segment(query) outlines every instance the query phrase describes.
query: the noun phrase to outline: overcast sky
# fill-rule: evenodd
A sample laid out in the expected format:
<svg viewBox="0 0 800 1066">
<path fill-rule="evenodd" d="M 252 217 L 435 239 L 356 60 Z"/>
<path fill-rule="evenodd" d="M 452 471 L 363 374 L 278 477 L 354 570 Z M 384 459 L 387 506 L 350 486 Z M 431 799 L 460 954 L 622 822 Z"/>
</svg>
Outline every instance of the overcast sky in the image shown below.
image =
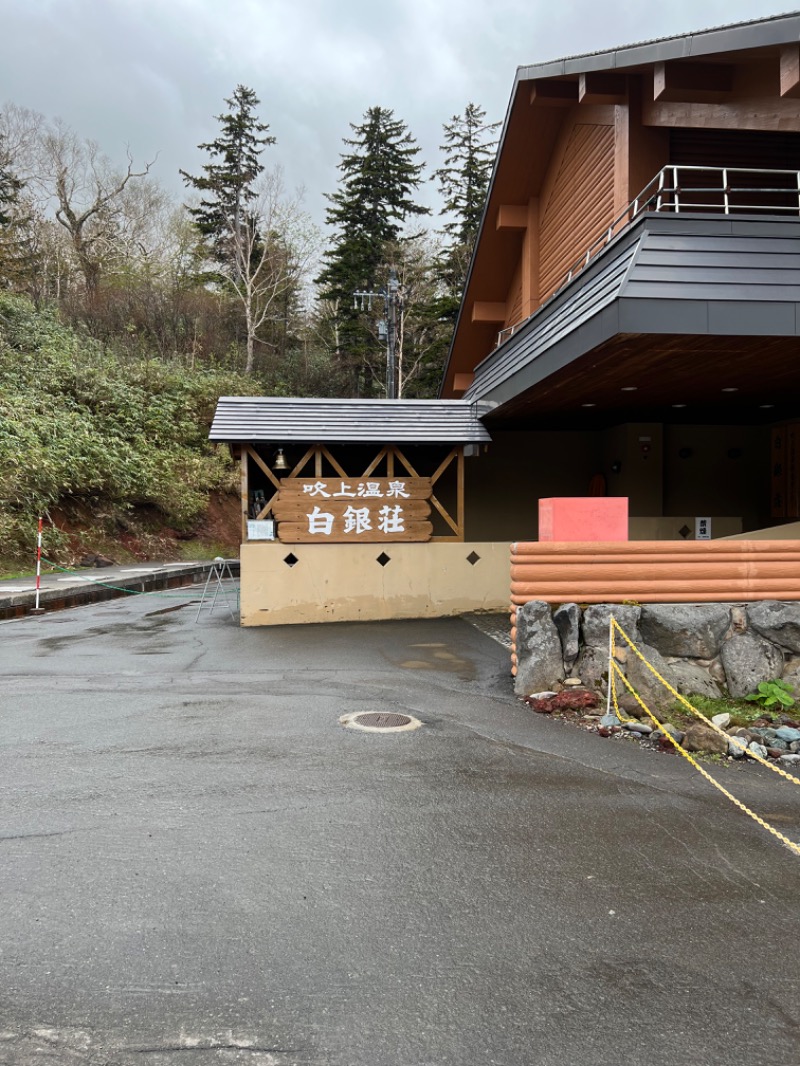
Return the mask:
<svg viewBox="0 0 800 1066">
<path fill-rule="evenodd" d="M 421 144 L 429 173 L 440 164 L 441 125 L 471 101 L 485 107 L 489 119 L 503 118 L 517 66 L 779 13 L 781 9 L 757 0 L 674 0 L 662 5 L 615 0 L 355 0 L 0 0 L 0 102 L 8 101 L 64 120 L 121 164 L 128 144 L 137 162 L 159 155 L 154 174 L 178 194 L 183 188 L 177 173 L 179 166 L 196 174 L 205 158 L 195 146 L 216 136 L 215 116 L 238 83 L 254 88 L 261 101 L 260 114 L 278 140 L 267 158 L 283 166 L 288 184 L 305 186 L 307 208 L 319 222 L 324 218 L 324 193 L 335 190 L 342 139 L 370 105 L 392 108 Z"/>
</svg>

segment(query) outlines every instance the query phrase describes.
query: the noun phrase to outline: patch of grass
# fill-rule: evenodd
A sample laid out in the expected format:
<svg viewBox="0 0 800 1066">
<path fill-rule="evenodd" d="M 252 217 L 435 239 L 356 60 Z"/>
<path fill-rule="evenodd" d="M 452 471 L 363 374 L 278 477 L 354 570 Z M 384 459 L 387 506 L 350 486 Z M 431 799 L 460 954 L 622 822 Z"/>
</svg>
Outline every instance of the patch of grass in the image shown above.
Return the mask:
<svg viewBox="0 0 800 1066">
<path fill-rule="evenodd" d="M 697 694 L 685 696 L 688 702 L 709 719 L 719 714 L 726 713 L 731 714 L 731 726 L 747 727 L 760 719 L 771 721 L 777 720 L 777 714 L 760 706 L 743 699 L 737 699 L 730 697 L 721 697 L 715 698 Z M 661 719 L 685 730 L 688 724 L 700 720 L 677 701 L 663 711 Z"/>
</svg>

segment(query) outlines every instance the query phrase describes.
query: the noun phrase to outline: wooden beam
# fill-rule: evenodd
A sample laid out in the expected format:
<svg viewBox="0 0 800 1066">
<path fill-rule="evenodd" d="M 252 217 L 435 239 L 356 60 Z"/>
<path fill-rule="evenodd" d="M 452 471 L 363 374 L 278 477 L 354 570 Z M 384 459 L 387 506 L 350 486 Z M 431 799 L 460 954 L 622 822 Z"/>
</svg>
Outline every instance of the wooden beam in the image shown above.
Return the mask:
<svg viewBox="0 0 800 1066">
<path fill-rule="evenodd" d="M 539 79 L 533 81 L 531 86 L 530 99 L 531 104 L 549 106 L 568 106 L 578 102 L 578 81 L 562 81 L 551 79 Z"/>
<path fill-rule="evenodd" d="M 465 535 L 465 460 L 462 448 L 458 453 L 457 490 L 457 516 L 458 532 L 462 542 Z"/>
<path fill-rule="evenodd" d="M 321 451 L 330 464 L 342 479 L 348 479 L 349 475 L 344 470 L 325 445 L 321 445 Z"/>
<path fill-rule="evenodd" d="M 243 447 L 243 453 L 247 453 L 255 462 L 268 479 L 276 489 L 280 489 L 280 482 L 258 453 L 251 446 L 247 445 Z"/>
<path fill-rule="evenodd" d="M 249 514 L 249 492 L 248 467 L 249 457 L 247 448 L 242 448 L 240 461 L 241 465 L 240 483 L 241 493 L 241 506 L 242 510 L 241 519 L 241 539 L 242 543 L 247 543 L 247 522 Z"/>
<path fill-rule="evenodd" d="M 730 104 L 690 102 L 642 102 L 642 121 L 644 125 L 655 127 L 681 127 L 697 129 L 743 129 L 765 131 L 800 132 L 800 118 L 796 101 L 791 98 L 776 97 L 752 99 L 745 108 L 739 109 Z"/>
<path fill-rule="evenodd" d="M 780 94 L 782 98 L 795 98 L 800 97 L 800 46 L 796 43 L 782 47 L 780 55 Z"/>
<path fill-rule="evenodd" d="M 403 452 L 398 447 L 394 446 L 393 449 L 397 457 L 406 469 L 406 470 L 412 477 L 417 478 L 420 476 Z"/>
<path fill-rule="evenodd" d="M 499 302 L 475 301 L 473 305 L 471 320 L 474 323 L 504 323 L 506 319 L 506 304 Z"/>
<path fill-rule="evenodd" d="M 453 391 L 462 393 L 466 392 L 473 382 L 475 377 L 475 373 L 455 373 L 453 381 Z"/>
<path fill-rule="evenodd" d="M 730 65 L 682 61 L 656 62 L 653 71 L 653 101 L 706 102 L 723 102 L 729 95 L 733 86 L 734 67 Z"/>
<path fill-rule="evenodd" d="M 499 205 L 497 216 L 496 227 L 497 231 L 504 230 L 523 230 L 527 229 L 528 223 L 528 205 L 506 205 Z"/>
<path fill-rule="evenodd" d="M 362 478 L 367 478 L 373 473 L 380 463 L 386 456 L 387 452 L 387 448 L 385 446 L 372 461 L 368 466 L 362 475 Z"/>
<path fill-rule="evenodd" d="M 579 75 L 578 90 L 578 100 L 582 105 L 597 104 L 624 104 L 627 99 L 627 77 L 622 74 L 603 72 L 588 72 Z"/>
</svg>

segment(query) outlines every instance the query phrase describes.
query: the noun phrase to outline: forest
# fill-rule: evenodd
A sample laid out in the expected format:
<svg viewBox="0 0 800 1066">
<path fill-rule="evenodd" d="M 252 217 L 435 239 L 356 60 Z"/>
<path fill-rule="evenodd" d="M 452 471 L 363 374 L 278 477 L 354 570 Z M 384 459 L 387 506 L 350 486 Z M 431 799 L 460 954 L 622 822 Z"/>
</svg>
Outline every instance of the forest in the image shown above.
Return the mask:
<svg viewBox="0 0 800 1066">
<path fill-rule="evenodd" d="M 90 549 L 120 560 L 235 551 L 238 540 L 234 469 L 227 451 L 209 446 L 205 436 L 219 395 L 387 396 L 430 397 L 437 389 L 494 163 L 496 127 L 474 103 L 443 124 L 439 166 L 426 167 L 411 131 L 389 108 L 370 107 L 343 141 L 337 187 L 329 192 L 324 231 L 312 223 L 300 191 L 285 187 L 279 149 L 253 90 L 239 84 L 216 119 L 217 137 L 199 146 L 205 159 L 197 174 L 180 171 L 186 193 L 180 200 L 157 181 L 155 159 L 114 165 L 97 145 L 62 123 L 10 103 L 0 109 L 0 574 L 23 570 L 30 560 L 38 515 L 46 518 L 46 550 L 68 564 Z M 390 278 L 395 291 L 394 381 L 387 381 L 387 295 Z M 424 181 L 434 182 L 441 207 L 436 214 L 420 203 Z"/>
</svg>

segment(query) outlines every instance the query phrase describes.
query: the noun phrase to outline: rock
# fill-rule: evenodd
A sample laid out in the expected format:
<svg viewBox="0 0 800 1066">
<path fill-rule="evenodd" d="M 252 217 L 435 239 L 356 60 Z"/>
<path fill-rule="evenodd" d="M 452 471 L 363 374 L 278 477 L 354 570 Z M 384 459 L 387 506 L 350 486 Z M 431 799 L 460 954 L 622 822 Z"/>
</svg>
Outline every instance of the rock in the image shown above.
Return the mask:
<svg viewBox="0 0 800 1066">
<path fill-rule="evenodd" d="M 605 714 L 600 718 L 599 725 L 603 728 L 610 729 L 613 727 L 618 727 L 622 724 L 620 720 L 615 714 Z"/>
<path fill-rule="evenodd" d="M 648 735 L 653 733 L 653 727 L 644 722 L 634 721 L 636 722 L 628 722 L 623 724 L 624 728 L 631 732 Z"/>
<path fill-rule="evenodd" d="M 776 730 L 770 727 L 766 727 L 761 730 L 760 731 L 761 736 L 767 741 L 771 742 L 778 738 L 778 734 Z"/>
<path fill-rule="evenodd" d="M 752 731 L 742 727 L 736 727 L 728 731 L 730 736 L 737 737 L 742 740 L 746 741 L 747 745 L 754 739 L 754 735 Z"/>
<path fill-rule="evenodd" d="M 794 753 L 796 752 L 800 752 L 800 742 L 790 742 L 789 747 L 790 752 Z"/>
<path fill-rule="evenodd" d="M 731 615 L 729 606 L 717 604 L 655 604 L 644 606 L 641 610 L 639 629 L 643 640 L 657 649 L 663 655 L 675 655 L 683 657 L 712 659 L 718 654 L 724 635 L 730 627 Z"/>
<path fill-rule="evenodd" d="M 783 655 L 779 648 L 761 638 L 749 633 L 735 635 L 723 644 L 720 655 L 726 676 L 728 691 L 734 697 L 742 697 L 755 691 L 759 683 L 780 677 L 783 669 Z"/>
<path fill-rule="evenodd" d="M 775 731 L 775 733 L 777 738 L 786 742 L 789 743 L 800 741 L 800 730 L 786 726 L 782 726 Z"/>
<path fill-rule="evenodd" d="M 748 752 L 751 752 L 759 756 L 764 759 L 766 759 L 768 755 L 767 748 L 756 741 L 752 741 L 748 746 Z"/>
<path fill-rule="evenodd" d="M 709 727 L 699 722 L 691 725 L 687 728 L 683 741 L 683 747 L 689 752 L 701 752 L 721 754 L 728 754 L 729 740 Z"/>
<path fill-rule="evenodd" d="M 671 679 L 674 686 L 681 695 L 699 694 L 718 699 L 720 695 L 720 688 L 716 681 L 711 677 L 707 670 L 694 662 L 679 660 L 670 666 Z"/>
<path fill-rule="evenodd" d="M 685 736 L 685 733 L 670 723 L 664 723 L 661 731 L 664 733 L 669 733 L 678 743 L 682 743 Z"/>
<path fill-rule="evenodd" d="M 564 672 L 561 641 L 553 621 L 549 605 L 541 601 L 530 601 L 516 610 L 516 638 L 517 672 L 515 683 L 515 694 L 524 695 L 532 691 L 548 690 L 563 680 Z"/>
<path fill-rule="evenodd" d="M 605 649 L 607 655 L 609 640 L 609 622 L 612 614 L 633 642 L 639 639 L 638 623 L 642 608 L 628 605 L 595 604 L 588 607 L 584 611 L 582 624 L 584 644 L 592 647 Z M 618 632 L 615 639 L 617 644 L 626 644 Z"/>
<path fill-rule="evenodd" d="M 727 729 L 731 722 L 731 714 L 724 712 L 719 714 L 712 716 L 711 720 L 713 724 L 723 729 Z"/>
<path fill-rule="evenodd" d="M 797 765 L 800 761 L 800 754 L 793 753 L 791 754 L 782 754 L 779 760 L 782 763 L 789 765 Z"/>
<path fill-rule="evenodd" d="M 747 616 L 750 626 L 757 632 L 770 641 L 796 653 L 800 653 L 800 603 L 771 601 L 762 601 L 749 604 L 747 608 Z"/>
<path fill-rule="evenodd" d="M 746 610 L 744 605 L 734 605 L 731 609 L 731 625 L 734 632 L 745 632 L 747 628 Z"/>
<path fill-rule="evenodd" d="M 745 754 L 747 750 L 749 742 L 744 738 L 731 738 L 728 742 L 728 754 L 734 758 L 742 758 Z"/>
<path fill-rule="evenodd" d="M 608 654 L 607 649 L 585 646 L 582 651 L 576 668 L 582 684 L 591 690 L 607 692 L 608 668 Z M 618 682 L 618 692 L 622 683 Z"/>
<path fill-rule="evenodd" d="M 783 750 L 773 747 L 767 748 L 767 755 L 774 760 L 778 759 L 784 754 Z"/>
<path fill-rule="evenodd" d="M 562 655 L 566 668 L 570 669 L 577 659 L 580 648 L 579 640 L 580 634 L 580 609 L 576 603 L 562 604 L 557 608 L 552 617 L 560 638 L 562 649 Z"/>
<path fill-rule="evenodd" d="M 713 680 L 717 682 L 723 689 L 726 685 L 726 678 L 724 669 L 719 658 L 714 658 L 710 663 L 708 667 L 708 671 Z"/>
<path fill-rule="evenodd" d="M 571 677 L 564 680 L 564 685 L 569 687 L 576 686 L 580 686 L 582 683 L 580 677 Z"/>
<path fill-rule="evenodd" d="M 627 676 L 639 696 L 655 715 L 660 708 L 669 706 L 675 702 L 675 698 L 672 694 L 637 656 L 631 655 L 627 667 Z M 671 684 L 677 688 L 671 668 L 657 650 L 645 644 L 640 644 L 639 649 L 648 662 Z"/>
</svg>

